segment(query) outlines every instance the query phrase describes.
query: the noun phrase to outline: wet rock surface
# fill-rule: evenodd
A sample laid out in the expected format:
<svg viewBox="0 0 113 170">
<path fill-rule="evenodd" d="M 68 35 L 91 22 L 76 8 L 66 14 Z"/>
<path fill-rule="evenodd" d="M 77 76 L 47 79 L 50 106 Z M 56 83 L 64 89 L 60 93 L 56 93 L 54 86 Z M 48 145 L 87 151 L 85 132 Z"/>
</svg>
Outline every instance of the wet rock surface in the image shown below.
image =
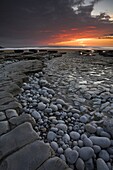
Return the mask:
<svg viewBox="0 0 113 170">
<path fill-rule="evenodd" d="M 48 169 L 46 170 L 55 169 L 72 169 L 76 170 L 93 169 L 107 169 L 111 170 L 113 167 L 113 137 L 110 131 L 113 127 L 112 119 L 113 115 L 112 111 L 113 109 L 113 80 L 112 76 L 113 72 L 112 58 L 105 58 L 99 55 L 90 57 L 88 56 L 79 56 L 75 53 L 67 53 L 61 57 L 52 58 L 52 60 L 45 59 L 44 62 L 46 66 L 39 72 L 29 75 L 28 82 L 23 83 L 19 91 L 15 90 L 11 94 L 11 90 L 5 90 L 5 94 L 1 93 L 4 97 L 12 95 L 13 99 L 22 107 L 16 109 L 13 107 L 5 109 L 1 109 L 0 116 L 0 122 L 6 122 L 10 124 L 10 126 L 1 132 L 1 148 L 6 139 L 11 141 L 11 136 L 15 136 L 14 141 L 17 140 L 16 145 L 11 146 L 9 151 L 5 146 L 1 151 L 2 155 L 0 165 L 0 169 L 3 170 L 7 169 L 10 170 L 13 166 L 13 169 L 41 169 L 39 170 Z M 16 135 L 16 131 L 22 137 L 20 138 Z M 16 99 L 13 97 L 18 93 L 19 93 Z M 24 127 L 23 135 L 20 133 Z M 9 64 L 7 68 L 12 68 Z M 18 157 L 18 163 L 15 162 Z M 110 124 L 106 123 L 110 121 Z M 10 141 L 8 145 L 11 145 Z M 46 155 L 44 150 L 46 150 Z"/>
</svg>

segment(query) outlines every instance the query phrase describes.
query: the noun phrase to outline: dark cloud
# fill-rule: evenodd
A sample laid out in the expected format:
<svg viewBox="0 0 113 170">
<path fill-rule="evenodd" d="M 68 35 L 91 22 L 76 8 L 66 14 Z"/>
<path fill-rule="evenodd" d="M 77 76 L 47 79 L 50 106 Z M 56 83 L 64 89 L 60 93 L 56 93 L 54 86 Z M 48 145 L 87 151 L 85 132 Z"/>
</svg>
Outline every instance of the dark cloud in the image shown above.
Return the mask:
<svg viewBox="0 0 113 170">
<path fill-rule="evenodd" d="M 94 17 L 91 14 L 94 8 L 94 4 L 101 0 L 91 0 L 89 4 L 85 4 L 85 0 L 8 0 L 10 1 L 5 0 L 1 0 L 0 5 L 0 42 L 5 44 L 14 46 L 16 44 L 17 46 L 26 44 L 27 45 L 46 45 L 48 41 L 49 40 L 54 42 L 53 37 L 54 37 L 60 34 L 65 30 L 66 33 L 70 34 L 69 30 L 70 31 L 73 31 L 74 36 L 83 32 L 87 30 L 87 28 L 93 27 L 97 28 L 100 33 L 103 28 L 110 32 L 111 34 L 111 28 L 113 28 L 113 23 L 109 20 L 110 16 L 104 13 Z M 76 8 L 76 10 L 73 10 L 72 6 Z"/>
</svg>

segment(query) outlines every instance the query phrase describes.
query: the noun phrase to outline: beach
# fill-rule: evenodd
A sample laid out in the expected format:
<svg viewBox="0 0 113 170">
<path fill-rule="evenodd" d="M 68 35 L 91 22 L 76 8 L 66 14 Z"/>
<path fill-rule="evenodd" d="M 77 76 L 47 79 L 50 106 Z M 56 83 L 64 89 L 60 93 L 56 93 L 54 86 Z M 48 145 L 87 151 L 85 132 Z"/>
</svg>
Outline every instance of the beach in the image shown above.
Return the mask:
<svg viewBox="0 0 113 170">
<path fill-rule="evenodd" d="M 85 53 L 82 49 L 76 50 L 46 50 L 38 51 L 34 50 L 25 52 L 21 51 L 9 52 L 2 52 L 0 55 L 0 81 L 0 134 L 0 170 L 20 170 L 35 169 L 39 170 L 50 169 L 54 170 L 59 169 L 64 170 L 85 170 L 98 170 L 103 169 L 108 170 L 112 170 L 113 166 L 113 75 L 113 56 L 108 56 L 100 55 L 100 51 L 92 52 L 92 50 Z"/>
</svg>

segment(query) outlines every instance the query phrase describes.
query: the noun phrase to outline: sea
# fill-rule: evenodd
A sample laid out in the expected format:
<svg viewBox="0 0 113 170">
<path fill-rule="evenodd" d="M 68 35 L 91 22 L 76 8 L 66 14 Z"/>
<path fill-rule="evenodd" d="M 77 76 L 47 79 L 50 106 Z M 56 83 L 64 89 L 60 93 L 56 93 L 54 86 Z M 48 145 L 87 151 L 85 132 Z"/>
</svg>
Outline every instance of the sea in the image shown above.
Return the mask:
<svg viewBox="0 0 113 170">
<path fill-rule="evenodd" d="M 39 46 L 35 47 L 37 46 L 33 47 L 35 46 L 32 46 L 28 47 L 17 47 L 11 48 L 13 47 L 9 48 L 0 48 L 0 51 L 9 50 L 24 50 L 35 49 L 40 50 L 42 49 L 45 50 L 47 49 L 50 50 L 48 49 L 53 50 L 51 49 L 56 50 L 60 49 L 63 50 L 113 50 L 113 47 L 104 47 L 100 46 L 102 47 L 98 46 L 100 47 L 96 46 Z"/>
</svg>

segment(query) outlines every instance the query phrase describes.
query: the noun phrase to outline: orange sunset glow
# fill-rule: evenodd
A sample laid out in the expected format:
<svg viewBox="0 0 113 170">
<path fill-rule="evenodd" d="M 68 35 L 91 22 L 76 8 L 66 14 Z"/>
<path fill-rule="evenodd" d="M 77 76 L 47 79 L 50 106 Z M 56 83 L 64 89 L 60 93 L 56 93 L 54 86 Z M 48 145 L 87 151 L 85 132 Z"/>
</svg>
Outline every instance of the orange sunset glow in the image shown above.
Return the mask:
<svg viewBox="0 0 113 170">
<path fill-rule="evenodd" d="M 67 41 L 63 41 L 63 40 L 59 42 L 55 43 L 51 43 L 48 45 L 52 45 L 65 46 L 67 45 L 72 46 L 113 46 L 113 39 L 108 39 L 110 38 L 106 39 L 108 38 L 104 39 L 92 38 L 79 38 L 81 39 L 77 38 L 79 39 L 74 39 L 72 38 L 71 40 Z"/>
</svg>

